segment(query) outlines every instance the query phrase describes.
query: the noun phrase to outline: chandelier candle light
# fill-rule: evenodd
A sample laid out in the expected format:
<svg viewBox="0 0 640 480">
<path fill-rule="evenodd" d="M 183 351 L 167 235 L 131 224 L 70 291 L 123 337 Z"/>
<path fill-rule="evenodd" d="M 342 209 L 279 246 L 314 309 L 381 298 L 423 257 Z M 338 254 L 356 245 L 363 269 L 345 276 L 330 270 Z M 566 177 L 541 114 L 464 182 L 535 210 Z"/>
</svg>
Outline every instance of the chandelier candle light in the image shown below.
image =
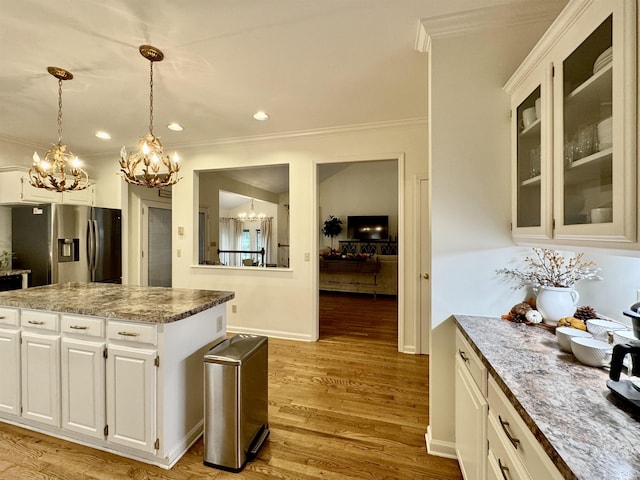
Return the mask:
<svg viewBox="0 0 640 480">
<path fill-rule="evenodd" d="M 163 61 L 164 55 L 159 49 L 149 45 L 143 45 L 139 47 L 140 54 L 150 61 L 150 95 L 149 100 L 150 104 L 149 131 L 144 137 L 140 138 L 136 152 L 128 154 L 124 146 L 121 150 L 120 168 L 125 180 L 129 183 L 154 188 L 160 188 L 172 185 L 181 179 L 177 176 L 180 169 L 179 157 L 176 152 L 171 158 L 163 154 L 163 147 L 160 139 L 153 134 L 153 63 Z"/>
<path fill-rule="evenodd" d="M 83 190 L 89 186 L 89 180 L 86 171 L 82 169 L 80 160 L 69 151 L 66 145 L 62 143 L 62 80 L 72 80 L 73 75 L 66 70 L 56 67 L 47 67 L 48 73 L 58 79 L 58 142 L 51 147 L 45 154 L 44 160 L 41 160 L 37 152 L 34 152 L 33 159 L 34 163 L 29 170 L 29 183 L 35 187 L 58 192 Z"/>
</svg>

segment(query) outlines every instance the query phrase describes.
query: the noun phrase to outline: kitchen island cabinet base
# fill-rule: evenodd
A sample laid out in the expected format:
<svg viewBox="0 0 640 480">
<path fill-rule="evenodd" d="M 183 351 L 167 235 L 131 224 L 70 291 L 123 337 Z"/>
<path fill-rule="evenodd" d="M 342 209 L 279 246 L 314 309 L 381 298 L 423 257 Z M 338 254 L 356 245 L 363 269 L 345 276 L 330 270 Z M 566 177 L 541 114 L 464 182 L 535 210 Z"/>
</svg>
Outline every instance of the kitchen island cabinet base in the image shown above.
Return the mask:
<svg viewBox="0 0 640 480">
<path fill-rule="evenodd" d="M 0 421 L 115 454 L 164 468 L 169 470 L 202 434 L 204 422 L 203 357 L 210 348 L 226 337 L 226 305 L 223 303 L 175 322 L 153 324 L 127 321 L 122 319 L 106 320 L 108 333 L 110 324 L 128 324 L 133 328 L 154 328 L 156 336 L 151 336 L 151 343 L 139 343 L 139 339 L 148 340 L 142 336 L 118 339 L 112 338 L 107 332 L 105 362 L 109 362 L 109 349 L 124 351 L 128 350 L 157 351 L 150 373 L 155 390 L 150 398 L 155 398 L 155 404 L 150 404 L 148 399 L 143 406 L 145 419 L 138 419 L 144 431 L 144 438 L 136 449 L 134 442 L 123 444 L 114 436 L 117 430 L 112 422 L 118 422 L 118 407 L 105 417 L 105 436 L 101 439 L 46 424 L 30 419 L 0 411 Z M 117 384 L 117 380 L 112 383 L 107 380 L 106 393 L 107 412 L 113 407 L 114 396 L 108 392 Z M 137 425 L 130 425 L 130 430 L 136 433 L 140 431 Z M 131 395 L 135 399 L 136 392 L 132 390 Z M 121 407 L 120 412 L 126 411 Z"/>
</svg>

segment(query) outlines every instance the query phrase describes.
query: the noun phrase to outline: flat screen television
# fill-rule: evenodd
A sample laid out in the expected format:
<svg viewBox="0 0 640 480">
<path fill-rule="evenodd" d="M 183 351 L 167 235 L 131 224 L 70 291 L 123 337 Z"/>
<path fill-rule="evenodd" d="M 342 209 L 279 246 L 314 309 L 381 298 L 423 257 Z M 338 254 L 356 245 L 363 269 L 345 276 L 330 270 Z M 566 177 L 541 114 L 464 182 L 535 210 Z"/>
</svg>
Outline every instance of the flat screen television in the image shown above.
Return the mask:
<svg viewBox="0 0 640 480">
<path fill-rule="evenodd" d="M 347 216 L 347 235 L 349 239 L 361 241 L 378 240 L 385 240 L 389 238 L 388 223 L 388 216 Z"/>
</svg>

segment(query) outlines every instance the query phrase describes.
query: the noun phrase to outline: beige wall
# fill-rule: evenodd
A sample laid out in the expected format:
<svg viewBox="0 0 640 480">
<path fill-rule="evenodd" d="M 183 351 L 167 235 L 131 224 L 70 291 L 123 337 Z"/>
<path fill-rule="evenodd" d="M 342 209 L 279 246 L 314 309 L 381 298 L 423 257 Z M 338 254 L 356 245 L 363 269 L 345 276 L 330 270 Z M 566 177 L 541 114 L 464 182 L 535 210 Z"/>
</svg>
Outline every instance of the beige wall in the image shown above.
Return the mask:
<svg viewBox="0 0 640 480">
<path fill-rule="evenodd" d="M 236 299 L 230 303 L 237 305 L 237 313 L 229 313 L 228 322 L 230 331 L 251 332 L 314 341 L 317 337 L 317 261 L 319 230 L 316 169 L 317 163 L 377 160 L 402 157 L 404 197 L 405 236 L 403 248 L 408 259 L 415 255 L 413 216 L 414 176 L 426 174 L 426 125 L 421 120 L 402 125 L 357 129 L 299 137 L 216 145 L 181 152 L 184 159 L 183 180 L 174 187 L 174 249 L 182 250 L 182 256 L 174 259 L 174 286 L 181 287 L 232 290 L 236 292 Z M 262 271 L 196 265 L 197 253 L 194 201 L 199 196 L 194 171 L 216 168 L 243 167 L 287 162 L 290 167 L 290 268 L 283 270 L 266 269 Z M 402 349 L 414 352 L 416 348 L 414 303 L 416 299 L 415 269 L 409 259 L 405 273 L 407 287 L 404 294 L 402 309 L 408 313 L 401 319 L 403 334 L 400 344 Z M 185 235 L 177 235 L 175 227 L 178 223 L 185 226 Z"/>
<path fill-rule="evenodd" d="M 507 29 L 476 32 L 456 37 L 433 39 L 430 67 L 430 166 L 431 170 L 432 248 L 430 394 L 430 418 L 429 433 L 431 449 L 453 455 L 454 429 L 454 327 L 450 314 L 461 313 L 498 316 L 520 299 L 522 293 L 511 291 L 494 273 L 517 253 L 510 236 L 510 176 L 509 97 L 500 89 L 544 30 L 544 26 L 530 25 Z"/>
<path fill-rule="evenodd" d="M 389 234 L 395 238 L 398 234 L 398 166 L 396 161 L 377 161 L 373 162 L 361 162 L 350 164 L 334 175 L 321 182 L 319 189 L 319 211 L 320 225 L 331 215 L 338 217 L 342 220 L 342 232 L 333 239 L 334 249 L 339 247 L 339 241 L 347 238 L 347 216 L 352 215 L 387 215 L 389 219 Z M 320 231 L 319 244 L 321 248 L 331 246 L 331 238 L 324 236 Z"/>
</svg>

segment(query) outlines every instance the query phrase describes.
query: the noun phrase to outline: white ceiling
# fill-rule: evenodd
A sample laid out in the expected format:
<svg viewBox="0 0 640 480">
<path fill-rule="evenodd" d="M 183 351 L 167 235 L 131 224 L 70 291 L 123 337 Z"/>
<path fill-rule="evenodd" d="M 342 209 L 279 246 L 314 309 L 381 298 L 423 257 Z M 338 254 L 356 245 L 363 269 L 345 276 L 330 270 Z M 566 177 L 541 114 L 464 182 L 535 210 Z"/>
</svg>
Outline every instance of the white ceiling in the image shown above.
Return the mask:
<svg viewBox="0 0 640 480">
<path fill-rule="evenodd" d="M 75 154 L 82 156 L 108 152 L 118 153 L 122 145 L 133 148 L 138 138 L 146 133 L 149 120 L 149 62 L 137 52 L 140 44 L 151 44 L 163 50 L 166 59 L 154 65 L 154 134 L 161 136 L 165 147 L 206 143 L 214 140 L 422 117 L 426 116 L 426 57 L 414 50 L 419 19 L 487 5 L 503 4 L 510 0 L 190 0 L 181 2 L 162 0 L 3 0 L 0 18 L 0 137 L 44 148 L 57 140 L 57 80 L 45 71 L 49 65 L 65 68 L 74 74 L 74 79 L 63 83 L 63 140 Z M 256 110 L 266 110 L 272 119 L 260 123 L 251 117 Z M 181 134 L 168 130 L 165 125 L 176 120 L 186 128 Z M 113 138 L 108 142 L 93 137 L 96 130 L 107 130 Z"/>
<path fill-rule="evenodd" d="M 161 137 L 166 149 L 218 140 L 340 126 L 412 119 L 426 116 L 426 56 L 414 50 L 419 19 L 485 6 L 510 3 L 516 0 L 190 0 L 181 2 L 162 0 L 3 0 L 0 18 L 0 138 L 18 141 L 44 149 L 57 140 L 57 80 L 46 72 L 47 65 L 61 67 L 73 72 L 75 79 L 63 83 L 63 140 L 75 154 L 85 158 L 95 154 L 113 152 L 116 157 L 122 145 L 132 148 L 148 127 L 149 62 L 137 52 L 140 44 L 151 44 L 164 51 L 165 61 L 154 64 L 154 133 Z M 266 110 L 272 119 L 260 123 L 251 117 L 258 110 Z M 180 133 L 169 131 L 165 126 L 175 120 L 186 128 Z M 100 140 L 93 135 L 98 130 L 107 130 L 113 138 L 109 141 Z"/>
</svg>

